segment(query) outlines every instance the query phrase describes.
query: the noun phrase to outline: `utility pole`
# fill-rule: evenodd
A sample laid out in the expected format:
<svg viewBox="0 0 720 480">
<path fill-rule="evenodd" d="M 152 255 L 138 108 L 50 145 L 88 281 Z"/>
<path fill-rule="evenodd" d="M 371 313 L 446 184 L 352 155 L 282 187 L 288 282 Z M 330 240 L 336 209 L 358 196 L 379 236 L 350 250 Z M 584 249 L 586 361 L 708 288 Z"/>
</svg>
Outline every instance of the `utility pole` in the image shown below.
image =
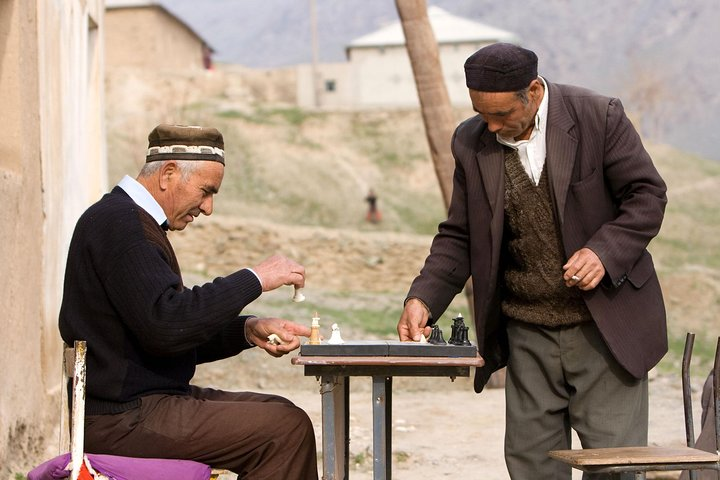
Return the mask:
<svg viewBox="0 0 720 480">
<path fill-rule="evenodd" d="M 320 105 L 320 96 L 321 92 L 319 82 L 319 75 L 318 64 L 319 60 L 318 49 L 317 14 L 316 9 L 316 0 L 309 0 L 310 14 L 311 41 L 312 59 L 312 66 L 311 70 L 314 101 L 314 105 L 317 109 Z"/>
</svg>

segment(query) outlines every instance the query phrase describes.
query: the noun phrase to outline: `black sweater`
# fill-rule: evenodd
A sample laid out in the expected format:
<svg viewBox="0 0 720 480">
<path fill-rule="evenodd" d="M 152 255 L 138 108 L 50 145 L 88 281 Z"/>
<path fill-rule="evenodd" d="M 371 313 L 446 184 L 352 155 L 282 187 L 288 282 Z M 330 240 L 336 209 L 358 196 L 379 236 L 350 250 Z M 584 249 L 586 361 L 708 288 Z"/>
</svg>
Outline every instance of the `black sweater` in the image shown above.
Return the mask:
<svg viewBox="0 0 720 480">
<path fill-rule="evenodd" d="M 86 340 L 88 344 L 87 371 L 87 414 L 117 413 L 138 404 L 140 396 L 158 393 L 186 394 L 197 364 L 229 357 L 251 346 L 243 335 L 246 317 L 238 316 L 243 308 L 261 295 L 262 287 L 254 274 L 247 268 L 193 289 L 184 288 L 175 254 L 162 228 L 120 188 L 116 188 L 82 214 L 75 228 L 68 255 L 59 325 L 62 338 L 69 345 L 75 340 Z"/>
</svg>

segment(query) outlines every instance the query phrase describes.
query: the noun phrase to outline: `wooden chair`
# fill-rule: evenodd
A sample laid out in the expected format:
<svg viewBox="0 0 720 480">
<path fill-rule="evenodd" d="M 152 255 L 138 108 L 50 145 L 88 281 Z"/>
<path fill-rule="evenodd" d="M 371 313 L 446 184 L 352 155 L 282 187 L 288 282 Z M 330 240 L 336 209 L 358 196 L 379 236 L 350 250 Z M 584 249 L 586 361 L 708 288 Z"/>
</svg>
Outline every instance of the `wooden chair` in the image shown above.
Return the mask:
<svg viewBox="0 0 720 480">
<path fill-rule="evenodd" d="M 84 455 L 84 431 L 87 343 L 83 341 L 75 341 L 73 347 L 64 344 L 63 355 L 63 371 L 64 377 L 61 407 L 61 417 L 60 440 L 61 453 L 70 450 L 72 463 L 71 480 L 77 480 Z M 231 472 L 221 469 L 211 469 L 210 480 L 216 480 L 222 475 L 230 474 Z M 68 405 L 68 389 L 72 391 L 70 405 Z"/>
<path fill-rule="evenodd" d="M 689 368 L 694 339 L 694 333 L 687 333 L 682 368 L 683 399 L 687 447 L 657 447 L 647 446 L 566 450 L 556 450 L 548 452 L 549 456 L 584 472 L 597 473 L 610 473 L 612 478 L 619 478 L 622 473 L 633 473 L 636 479 L 646 479 L 646 471 L 666 471 L 689 470 L 691 480 L 696 478 L 697 470 L 715 470 L 720 472 L 720 432 L 720 420 L 717 415 L 720 411 L 720 337 L 718 341 L 714 364 L 714 399 L 712 403 L 716 414 L 715 429 L 716 452 L 712 453 L 695 448 Z"/>
</svg>

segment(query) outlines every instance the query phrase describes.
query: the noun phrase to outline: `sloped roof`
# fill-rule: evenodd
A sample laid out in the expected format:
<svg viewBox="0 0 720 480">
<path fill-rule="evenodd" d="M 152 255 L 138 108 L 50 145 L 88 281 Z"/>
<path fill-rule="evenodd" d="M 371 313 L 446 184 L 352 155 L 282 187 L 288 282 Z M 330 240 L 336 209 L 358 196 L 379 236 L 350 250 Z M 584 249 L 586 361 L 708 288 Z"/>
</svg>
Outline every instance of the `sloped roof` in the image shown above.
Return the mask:
<svg viewBox="0 0 720 480">
<path fill-rule="evenodd" d="M 193 29 L 184 21 L 163 5 L 161 1 L 155 0 L 105 0 L 105 6 L 106 10 L 120 9 L 125 8 L 157 8 L 163 11 L 175 20 L 186 29 L 202 43 L 214 53 L 215 51 L 206 40 Z"/>
<path fill-rule="evenodd" d="M 483 23 L 455 16 L 436 6 L 429 6 L 428 11 L 428 17 L 438 44 L 466 43 L 471 42 L 494 42 L 498 41 L 514 43 L 518 43 L 519 39 L 514 33 L 487 25 Z M 406 43 L 401 23 L 398 21 L 392 24 L 353 40 L 346 48 L 393 46 L 400 46 Z"/>
</svg>

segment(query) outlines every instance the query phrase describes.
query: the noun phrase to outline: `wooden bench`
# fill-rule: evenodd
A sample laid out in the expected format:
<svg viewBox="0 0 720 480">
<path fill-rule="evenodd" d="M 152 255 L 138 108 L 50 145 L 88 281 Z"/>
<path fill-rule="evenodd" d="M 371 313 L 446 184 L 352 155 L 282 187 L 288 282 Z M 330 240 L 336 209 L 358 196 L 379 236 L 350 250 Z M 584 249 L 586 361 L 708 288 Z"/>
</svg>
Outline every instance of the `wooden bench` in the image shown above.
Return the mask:
<svg viewBox="0 0 720 480">
<path fill-rule="evenodd" d="M 84 431 L 87 343 L 83 341 L 75 341 L 73 347 L 64 344 L 63 355 L 63 372 L 64 378 L 62 391 L 60 441 L 61 453 L 70 450 L 72 463 L 71 480 L 77 480 L 80 472 L 80 467 L 83 462 L 84 452 Z M 216 480 L 222 475 L 232 473 L 222 469 L 211 469 L 210 480 Z M 71 388 L 71 406 L 68 405 L 67 388 Z"/>
<path fill-rule="evenodd" d="M 556 450 L 548 452 L 549 456 L 582 471 L 592 473 L 608 473 L 614 478 L 619 478 L 624 473 L 632 473 L 636 479 L 646 479 L 646 471 L 667 471 L 686 470 L 690 472 L 690 479 L 695 480 L 698 470 L 715 470 L 720 472 L 720 432 L 720 420 L 716 416 L 715 427 L 715 452 L 709 452 L 695 448 L 695 439 L 692 415 L 692 406 L 689 369 L 694 339 L 694 333 L 687 333 L 682 368 L 683 399 L 687 447 L 662 447 L 646 446 L 565 450 Z M 716 415 L 720 410 L 720 338 L 718 338 L 714 366 L 714 399 L 712 403 Z"/>
</svg>

